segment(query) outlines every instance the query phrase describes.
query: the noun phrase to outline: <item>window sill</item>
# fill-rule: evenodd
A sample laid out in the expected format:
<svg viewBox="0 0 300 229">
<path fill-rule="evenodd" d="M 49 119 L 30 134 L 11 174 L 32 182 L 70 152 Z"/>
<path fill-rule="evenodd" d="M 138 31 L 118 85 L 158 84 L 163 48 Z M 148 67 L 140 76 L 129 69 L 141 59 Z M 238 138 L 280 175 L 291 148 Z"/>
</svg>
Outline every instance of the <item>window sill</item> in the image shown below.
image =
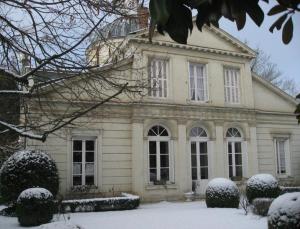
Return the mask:
<svg viewBox="0 0 300 229">
<path fill-rule="evenodd" d="M 146 185 L 145 189 L 148 190 L 159 190 L 174 189 L 178 189 L 178 186 L 175 184 L 158 185 L 147 184 L 149 185 Z"/>
<path fill-rule="evenodd" d="M 210 100 L 206 101 L 199 101 L 187 99 L 187 101 L 186 99 L 187 104 L 198 105 L 205 104 L 203 105 L 211 104 L 211 101 Z"/>
</svg>

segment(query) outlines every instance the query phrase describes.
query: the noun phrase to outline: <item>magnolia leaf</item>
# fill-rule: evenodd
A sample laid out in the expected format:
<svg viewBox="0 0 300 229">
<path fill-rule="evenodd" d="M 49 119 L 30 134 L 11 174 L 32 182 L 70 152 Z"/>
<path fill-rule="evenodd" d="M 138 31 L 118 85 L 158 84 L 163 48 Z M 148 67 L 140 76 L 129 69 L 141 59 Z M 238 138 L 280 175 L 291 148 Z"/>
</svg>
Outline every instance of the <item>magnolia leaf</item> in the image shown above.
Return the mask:
<svg viewBox="0 0 300 229">
<path fill-rule="evenodd" d="M 282 31 L 282 39 L 284 43 L 284 44 L 288 44 L 292 39 L 293 35 L 293 24 L 292 17 L 290 17 L 285 24 Z"/>
<path fill-rule="evenodd" d="M 287 8 L 285 6 L 281 5 L 277 5 L 273 7 L 273 9 L 272 7 L 268 13 L 269 17 L 270 16 L 283 12 L 287 10 Z"/>
<path fill-rule="evenodd" d="M 274 29 L 276 27 L 277 30 L 280 30 L 282 26 L 282 25 L 286 19 L 288 15 L 289 14 L 285 14 L 283 15 L 276 20 L 272 25 L 269 30 L 272 34 Z"/>
</svg>

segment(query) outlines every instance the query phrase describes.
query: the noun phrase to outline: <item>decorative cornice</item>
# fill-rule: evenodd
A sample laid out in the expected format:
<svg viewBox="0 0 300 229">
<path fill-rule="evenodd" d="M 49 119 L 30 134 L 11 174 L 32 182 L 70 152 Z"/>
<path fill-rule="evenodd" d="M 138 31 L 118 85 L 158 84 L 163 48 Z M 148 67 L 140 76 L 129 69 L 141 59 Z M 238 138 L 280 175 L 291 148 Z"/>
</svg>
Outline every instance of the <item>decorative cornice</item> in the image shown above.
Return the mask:
<svg viewBox="0 0 300 229">
<path fill-rule="evenodd" d="M 213 48 L 199 46 L 187 45 L 176 43 L 164 41 L 155 41 L 155 40 L 150 43 L 149 39 L 141 38 L 134 37 L 129 40 L 134 42 L 146 44 L 162 46 L 166 47 L 177 48 L 195 51 L 201 51 L 203 52 L 216 54 L 225 55 L 244 58 L 251 59 L 255 57 L 251 54 L 248 54 L 240 52 L 236 52 L 225 50 Z"/>
</svg>

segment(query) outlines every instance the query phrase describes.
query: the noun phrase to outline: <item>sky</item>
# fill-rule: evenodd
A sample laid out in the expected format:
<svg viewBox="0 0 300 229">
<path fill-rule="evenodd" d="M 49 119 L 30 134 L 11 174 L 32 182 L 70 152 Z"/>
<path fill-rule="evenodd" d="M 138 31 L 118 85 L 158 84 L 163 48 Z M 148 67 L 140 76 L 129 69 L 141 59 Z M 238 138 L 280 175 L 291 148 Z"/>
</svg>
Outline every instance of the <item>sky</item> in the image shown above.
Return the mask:
<svg viewBox="0 0 300 229">
<path fill-rule="evenodd" d="M 249 46 L 254 49 L 258 47 L 264 51 L 267 54 L 271 56 L 271 61 L 278 65 L 278 69 L 282 72 L 283 77 L 291 78 L 295 79 L 298 88 L 300 88 L 300 73 L 299 69 L 300 61 L 300 13 L 296 13 L 293 17 L 294 27 L 294 35 L 292 41 L 287 45 L 283 44 L 281 37 L 282 36 L 281 31 L 274 30 L 274 33 L 269 32 L 269 28 L 278 17 L 279 16 L 265 16 L 265 19 L 261 27 L 256 26 L 256 24 L 248 16 L 244 29 L 240 31 L 236 30 L 236 25 L 229 20 L 223 19 L 220 24 L 220 28 L 221 28 L 235 37 L 242 41 L 247 41 Z M 269 5 L 264 3 L 260 4 L 265 12 L 266 13 L 268 12 L 272 5 L 274 5 L 275 1 L 271 0 Z"/>
</svg>

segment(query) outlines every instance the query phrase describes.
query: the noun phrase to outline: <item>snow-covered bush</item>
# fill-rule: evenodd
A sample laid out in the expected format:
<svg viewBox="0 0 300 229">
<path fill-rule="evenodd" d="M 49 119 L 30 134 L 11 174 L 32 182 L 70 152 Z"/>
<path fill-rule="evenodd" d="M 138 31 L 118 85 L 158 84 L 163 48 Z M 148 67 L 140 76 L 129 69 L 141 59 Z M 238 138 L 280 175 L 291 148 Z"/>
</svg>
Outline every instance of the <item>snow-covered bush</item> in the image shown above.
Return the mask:
<svg viewBox="0 0 300 229">
<path fill-rule="evenodd" d="M 67 212 L 96 212 L 101 211 L 122 210 L 129 210 L 137 208 L 139 206 L 140 200 L 139 196 L 132 195 L 130 194 L 122 193 L 122 197 L 100 198 L 83 199 L 73 200 L 68 200 L 62 201 L 62 211 L 66 213 Z"/>
<path fill-rule="evenodd" d="M 279 196 L 280 190 L 278 183 L 278 182 L 272 175 L 268 174 L 257 174 L 248 179 L 246 186 L 246 195 L 250 203 L 256 198 L 275 198 Z"/>
<path fill-rule="evenodd" d="M 17 206 L 16 211 L 19 222 L 21 226 L 36 226 L 50 222 L 53 216 L 55 210 L 55 206 L 53 196 L 49 190 L 42 188 L 30 188 L 23 191 L 19 196 L 17 200 Z"/>
<path fill-rule="evenodd" d="M 206 190 L 206 203 L 207 207 L 231 208 L 238 208 L 239 204 L 240 197 L 240 193 L 238 188 L 235 183 L 230 180 L 223 178 L 215 178 L 209 182 L 207 187 Z"/>
<path fill-rule="evenodd" d="M 268 211 L 271 204 L 274 199 L 272 198 L 256 198 L 252 201 L 253 207 L 253 212 L 258 215 L 265 216 L 267 216 Z"/>
<path fill-rule="evenodd" d="M 55 197 L 58 191 L 59 183 L 57 168 L 54 161 L 45 153 L 41 151 L 35 150 L 26 150 L 22 151 L 19 151 L 14 154 L 6 161 L 4 163 L 0 171 L 0 191 L 2 196 L 5 201 L 15 201 L 23 190 L 34 187 L 42 187 L 48 189 Z"/>
<path fill-rule="evenodd" d="M 296 192 L 292 193 L 287 193 L 280 196 L 273 201 L 268 212 L 268 228 L 271 229 L 299 229 L 300 227 L 300 192 Z"/>
</svg>

